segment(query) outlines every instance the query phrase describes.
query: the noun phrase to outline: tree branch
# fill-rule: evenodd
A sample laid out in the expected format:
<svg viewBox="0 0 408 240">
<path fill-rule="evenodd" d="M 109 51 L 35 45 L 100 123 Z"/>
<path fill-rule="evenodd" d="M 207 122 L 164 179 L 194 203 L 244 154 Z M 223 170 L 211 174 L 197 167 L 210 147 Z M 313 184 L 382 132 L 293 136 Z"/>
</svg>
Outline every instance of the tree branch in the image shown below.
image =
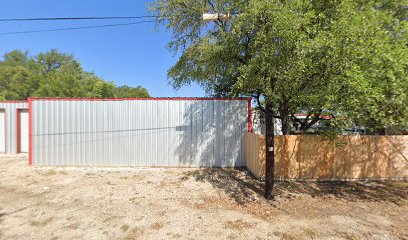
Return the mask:
<svg viewBox="0 0 408 240">
<path fill-rule="evenodd" d="M 265 113 L 265 109 L 262 105 L 261 101 L 260 100 L 260 95 L 262 95 L 258 92 L 254 97 L 256 99 L 257 103 L 257 104 L 259 107 L 261 111 Z"/>
<path fill-rule="evenodd" d="M 305 125 L 304 124 L 301 128 L 301 130 L 306 130 L 312 126 L 316 123 L 321 119 L 320 116 L 320 115 L 323 111 L 323 109 L 320 109 L 319 111 L 314 114 L 313 115 L 313 117 L 311 121 Z M 312 115 L 309 111 L 307 118 L 304 120 L 307 122 L 306 120 L 308 120 L 309 116 L 311 116 Z"/>
</svg>

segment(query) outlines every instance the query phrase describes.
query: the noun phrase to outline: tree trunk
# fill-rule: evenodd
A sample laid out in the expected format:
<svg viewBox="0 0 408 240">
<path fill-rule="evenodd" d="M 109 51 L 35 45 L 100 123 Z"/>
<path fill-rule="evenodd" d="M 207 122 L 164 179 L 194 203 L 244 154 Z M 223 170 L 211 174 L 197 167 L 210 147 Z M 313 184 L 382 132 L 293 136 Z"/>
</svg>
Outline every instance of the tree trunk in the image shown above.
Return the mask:
<svg viewBox="0 0 408 240">
<path fill-rule="evenodd" d="M 274 155 L 274 113 L 272 101 L 271 97 L 267 97 L 265 104 L 265 114 L 266 136 L 266 157 L 265 190 L 265 199 L 273 199 L 274 197 L 273 189 L 274 185 L 274 162 L 275 164 Z"/>
<path fill-rule="evenodd" d="M 288 105 L 284 95 L 282 97 L 283 99 L 279 107 L 279 112 L 281 120 L 282 132 L 283 135 L 288 135 L 290 130 L 289 112 Z"/>
</svg>

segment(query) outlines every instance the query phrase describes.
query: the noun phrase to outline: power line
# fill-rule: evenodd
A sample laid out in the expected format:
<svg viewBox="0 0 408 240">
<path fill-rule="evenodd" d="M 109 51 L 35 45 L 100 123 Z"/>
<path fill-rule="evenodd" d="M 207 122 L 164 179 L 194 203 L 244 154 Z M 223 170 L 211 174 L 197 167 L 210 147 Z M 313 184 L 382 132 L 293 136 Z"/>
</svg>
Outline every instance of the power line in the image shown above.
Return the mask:
<svg viewBox="0 0 408 240">
<path fill-rule="evenodd" d="M 68 21 L 89 20 L 103 20 L 128 19 L 132 19 L 153 18 L 157 18 L 160 16 L 151 16 L 145 15 L 143 16 L 93 16 L 73 17 L 49 17 L 29 18 L 10 18 L 0 19 L 0 22 L 11 22 L 30 21 Z"/>
<path fill-rule="evenodd" d="M 50 29 L 36 30 L 22 31 L 4 32 L 0 32 L 0 35 L 7 35 L 26 34 L 33 33 L 50 32 L 65 31 L 74 30 L 85 29 L 102 28 L 109 27 L 124 26 L 135 25 L 144 23 L 148 23 L 157 22 L 153 20 L 146 20 L 144 21 L 134 22 L 126 23 L 112 24 L 98 25 L 79 27 L 62 28 Z"/>
</svg>

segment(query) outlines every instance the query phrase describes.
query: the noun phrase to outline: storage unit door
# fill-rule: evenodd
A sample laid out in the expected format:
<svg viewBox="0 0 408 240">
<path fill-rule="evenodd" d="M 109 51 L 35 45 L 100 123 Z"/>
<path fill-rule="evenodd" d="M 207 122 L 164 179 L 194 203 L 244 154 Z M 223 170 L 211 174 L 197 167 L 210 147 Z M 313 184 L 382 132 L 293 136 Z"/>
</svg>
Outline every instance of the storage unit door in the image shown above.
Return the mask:
<svg viewBox="0 0 408 240">
<path fill-rule="evenodd" d="M 25 153 L 28 152 L 28 146 L 29 132 L 28 128 L 29 122 L 28 114 L 28 110 L 20 110 L 20 114 L 19 118 L 20 120 L 19 124 L 20 130 L 19 132 L 20 146 L 19 152 Z"/>
<path fill-rule="evenodd" d="M 5 144 L 6 138 L 6 131 L 5 116 L 5 112 L 4 110 L 0 110 L 0 153 L 5 153 L 6 143 Z"/>
</svg>

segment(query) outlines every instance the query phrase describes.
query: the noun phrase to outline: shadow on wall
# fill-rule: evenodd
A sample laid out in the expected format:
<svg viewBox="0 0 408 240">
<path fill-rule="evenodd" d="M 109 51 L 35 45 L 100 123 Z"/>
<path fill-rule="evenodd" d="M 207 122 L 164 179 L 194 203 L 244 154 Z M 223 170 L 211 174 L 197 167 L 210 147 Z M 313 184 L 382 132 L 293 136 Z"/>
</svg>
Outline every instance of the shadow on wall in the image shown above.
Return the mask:
<svg viewBox="0 0 408 240">
<path fill-rule="evenodd" d="M 309 179 L 328 180 L 367 179 L 408 179 L 408 136 L 339 136 L 334 139 L 328 139 L 320 136 L 303 135 L 299 136 L 277 136 L 275 145 L 276 153 L 275 158 L 276 162 L 275 173 L 276 177 L 281 180 L 290 179 Z M 264 172 L 264 164 L 265 158 L 261 158 L 261 168 L 263 174 Z"/>
<path fill-rule="evenodd" d="M 240 167 L 244 165 L 244 159 L 242 145 L 242 139 L 243 135 L 247 130 L 247 113 L 242 101 L 191 101 L 185 102 L 186 106 L 183 115 L 183 126 L 176 126 L 176 130 L 182 132 L 176 150 L 176 154 L 179 158 L 180 166 L 213 166 L 217 167 L 234 166 Z"/>
<path fill-rule="evenodd" d="M 230 166 L 243 166 L 242 136 L 247 129 L 247 100 L 182 100 L 180 101 L 154 101 L 82 102 L 78 101 L 34 102 L 33 164 L 38 165 L 129 166 L 168 166 L 172 167 L 183 166 L 213 166 L 217 167 Z"/>
</svg>

